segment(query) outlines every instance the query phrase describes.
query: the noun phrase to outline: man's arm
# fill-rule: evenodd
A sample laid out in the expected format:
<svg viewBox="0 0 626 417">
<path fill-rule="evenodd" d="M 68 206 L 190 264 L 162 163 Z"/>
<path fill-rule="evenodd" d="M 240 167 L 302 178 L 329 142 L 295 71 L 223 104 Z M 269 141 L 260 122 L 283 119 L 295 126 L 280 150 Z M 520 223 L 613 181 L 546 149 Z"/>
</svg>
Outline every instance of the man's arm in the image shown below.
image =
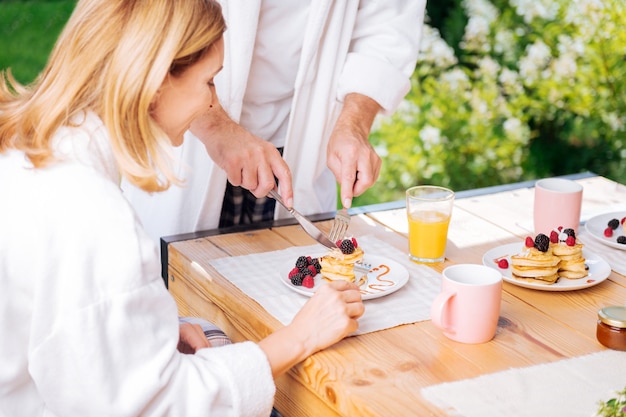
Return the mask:
<svg viewBox="0 0 626 417">
<path fill-rule="evenodd" d="M 257 197 L 266 196 L 276 185 L 274 177 L 278 179 L 280 184 L 282 197 L 290 207 L 293 203 L 292 177 L 289 168 L 276 148 L 270 143 L 254 135 L 232 120 L 220 105 L 213 107 L 191 124 L 190 129 L 194 135 L 200 139 L 205 146 L 209 155 L 227 174 L 229 182 L 236 186 L 241 186 L 249 190 Z"/>
</svg>

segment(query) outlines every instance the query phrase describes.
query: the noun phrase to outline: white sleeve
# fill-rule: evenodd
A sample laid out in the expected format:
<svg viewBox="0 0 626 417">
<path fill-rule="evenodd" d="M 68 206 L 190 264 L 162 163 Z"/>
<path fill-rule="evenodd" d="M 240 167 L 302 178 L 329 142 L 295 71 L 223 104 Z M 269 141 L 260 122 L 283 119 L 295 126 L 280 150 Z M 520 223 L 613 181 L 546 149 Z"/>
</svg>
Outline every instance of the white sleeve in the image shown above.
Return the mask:
<svg viewBox="0 0 626 417">
<path fill-rule="evenodd" d="M 202 350 L 194 355 L 182 355 L 177 350 L 179 327 L 176 305 L 159 276 L 159 264 L 156 245 L 141 229 L 130 207 L 114 184 L 85 179 L 89 176 L 79 172 L 68 175 L 83 177 L 65 192 L 62 185 L 72 181 L 64 178 L 53 191 L 55 199 L 64 204 L 49 203 L 46 211 L 54 220 L 57 230 L 46 237 L 51 267 L 38 286 L 33 314 L 29 356 L 29 371 L 43 400 L 52 413 L 68 417 L 92 415 L 111 416 L 268 416 L 271 411 L 275 387 L 267 359 L 258 345 L 249 342 Z"/>
<path fill-rule="evenodd" d="M 410 77 L 414 71 L 418 55 L 422 32 L 425 8 L 425 0 L 386 0 L 384 1 L 361 1 L 358 12 L 348 55 L 338 84 L 338 99 L 342 101 L 347 94 L 355 92 L 363 94 L 377 101 L 383 108 L 383 113 L 392 114 L 410 89 Z"/>
</svg>

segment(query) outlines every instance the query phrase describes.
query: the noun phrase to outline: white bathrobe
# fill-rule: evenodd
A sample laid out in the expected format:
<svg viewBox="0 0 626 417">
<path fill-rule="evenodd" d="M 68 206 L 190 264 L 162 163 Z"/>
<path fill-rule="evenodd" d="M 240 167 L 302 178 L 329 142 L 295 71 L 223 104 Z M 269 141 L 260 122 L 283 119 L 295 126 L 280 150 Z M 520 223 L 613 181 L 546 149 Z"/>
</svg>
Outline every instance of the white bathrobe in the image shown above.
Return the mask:
<svg viewBox="0 0 626 417">
<path fill-rule="evenodd" d="M 313 0 L 305 33 L 283 156 L 292 171 L 294 182 L 294 206 L 306 215 L 336 210 L 336 181 L 326 164 L 326 146 L 346 94 L 354 92 L 361 93 L 375 99 L 387 114 L 394 111 L 410 88 L 410 77 L 415 69 L 426 0 L 386 0 L 382 1 L 330 0 Z M 182 163 L 178 174 L 187 181 L 185 187 L 173 187 L 166 192 L 150 196 L 127 184 L 122 184 L 127 197 L 136 209 L 147 231 L 153 238 L 216 228 L 218 224 L 227 179 L 225 174 L 209 157 L 203 145 L 188 131 L 184 144 L 175 150 Z M 221 0 L 228 28 L 225 34 L 225 56 L 224 69 L 215 80 L 221 104 L 235 121 L 239 120 L 247 82 L 271 82 L 271 80 L 248 80 L 261 0 Z M 277 218 L 288 217 L 286 210 L 277 207 Z"/>
<path fill-rule="evenodd" d="M 254 416 L 269 417 L 275 388 L 267 358 L 257 344 L 249 342 L 199 350 L 195 355 L 182 355 L 177 350 L 179 325 L 175 303 L 163 284 L 156 244 L 143 231 L 133 211 L 119 189 L 119 177 L 105 129 L 97 117 L 91 115 L 81 127 L 62 129 L 57 138 L 58 151 L 65 155 L 63 162 L 41 170 L 33 170 L 20 151 L 8 151 L 0 156 L 0 416 L 118 417 L 157 416 Z"/>
</svg>

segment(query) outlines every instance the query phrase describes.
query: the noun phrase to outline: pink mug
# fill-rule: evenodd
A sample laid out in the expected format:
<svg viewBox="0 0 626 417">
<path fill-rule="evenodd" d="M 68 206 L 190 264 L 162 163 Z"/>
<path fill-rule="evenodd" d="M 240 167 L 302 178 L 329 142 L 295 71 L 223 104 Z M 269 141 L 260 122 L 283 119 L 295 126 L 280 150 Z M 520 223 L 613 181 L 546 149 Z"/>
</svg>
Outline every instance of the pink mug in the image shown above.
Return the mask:
<svg viewBox="0 0 626 417">
<path fill-rule="evenodd" d="M 534 230 L 535 234 L 543 233 L 549 237 L 551 231 L 561 226 L 564 228 L 572 228 L 577 234 L 580 221 L 583 187 L 574 181 L 560 178 L 548 178 L 537 181 L 535 186 L 533 216 L 534 222 Z"/>
<path fill-rule="evenodd" d="M 442 288 L 440 293 L 435 299 L 431 307 L 431 319 L 434 325 L 443 330 L 444 335 L 453 340 L 464 343 L 482 343 L 490 341 L 495 335 L 497 327 L 500 311 L 502 287 L 502 276 L 497 270 L 483 265 L 473 264 L 459 264 L 445 268 L 442 275 Z"/>
</svg>

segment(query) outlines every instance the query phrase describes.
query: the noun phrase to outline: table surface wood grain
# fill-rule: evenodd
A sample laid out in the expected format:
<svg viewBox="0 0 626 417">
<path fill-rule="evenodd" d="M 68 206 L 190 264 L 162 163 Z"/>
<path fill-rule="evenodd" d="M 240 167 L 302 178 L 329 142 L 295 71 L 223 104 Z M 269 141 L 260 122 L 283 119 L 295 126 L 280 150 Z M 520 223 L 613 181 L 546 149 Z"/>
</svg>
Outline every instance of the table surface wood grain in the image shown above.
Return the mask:
<svg viewBox="0 0 626 417">
<path fill-rule="evenodd" d="M 551 292 L 528 289 L 505 282 L 499 323 L 495 338 L 487 343 L 475 345 L 457 343 L 446 338 L 429 320 L 344 339 L 335 345 L 310 357 L 277 379 L 276 407 L 285 417 L 302 416 L 436 416 L 447 415 L 421 397 L 420 389 L 429 385 L 465 379 L 513 368 L 552 362 L 604 350 L 595 337 L 597 310 L 608 305 L 623 305 L 626 300 L 626 277 L 613 271 L 608 279 L 599 285 L 577 291 Z M 280 327 L 281 323 L 210 266 L 211 259 L 315 244 L 296 224 L 274 225 L 249 230 L 209 232 L 164 239 L 167 258 L 167 284 L 178 305 L 180 314 L 204 317 L 221 326 L 234 341 L 258 341 Z M 522 225 L 532 220 L 533 184 L 522 183 L 506 187 L 494 188 L 488 192 L 458 193 L 449 230 L 445 262 L 432 266 L 438 273 L 450 265 L 460 263 L 482 263 L 482 256 L 486 251 L 502 244 L 521 242 L 529 233 Z M 373 210 L 354 209 L 349 231 L 352 236 L 372 235 L 403 251 L 407 250 L 407 223 L 403 203 L 376 206 Z M 601 212 L 603 208 L 626 201 L 626 186 L 595 175 L 582 175 L 574 178 L 584 186 L 582 212 Z M 316 223 L 326 231 L 331 225 L 328 219 Z"/>
</svg>

